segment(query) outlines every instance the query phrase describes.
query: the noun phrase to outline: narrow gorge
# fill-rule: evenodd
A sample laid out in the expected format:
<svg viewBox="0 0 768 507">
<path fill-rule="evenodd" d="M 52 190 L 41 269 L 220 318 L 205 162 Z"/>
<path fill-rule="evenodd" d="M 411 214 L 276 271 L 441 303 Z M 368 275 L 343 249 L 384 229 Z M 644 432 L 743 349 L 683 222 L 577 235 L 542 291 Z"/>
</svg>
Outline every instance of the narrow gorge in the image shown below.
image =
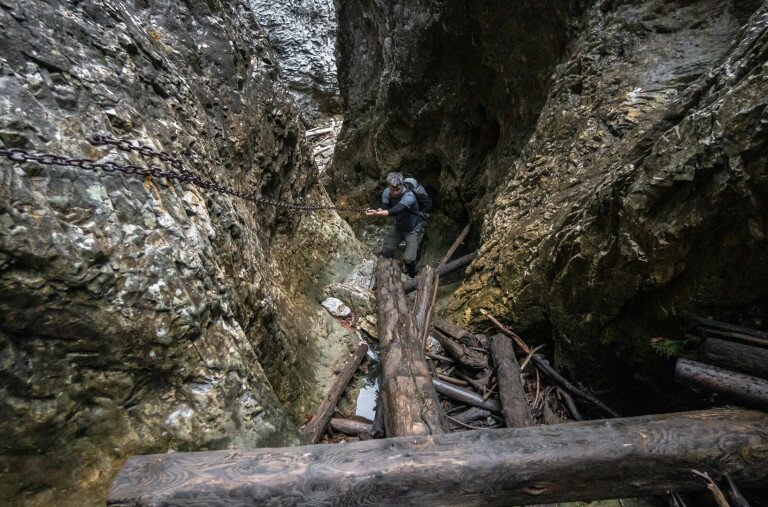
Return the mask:
<svg viewBox="0 0 768 507">
<path fill-rule="evenodd" d="M 396 171 L 418 178 L 435 201 L 419 267 L 436 263 L 467 223 L 472 231 L 459 253 L 479 252 L 460 279 L 450 280 L 440 298 L 440 315 L 477 334 L 495 333 L 483 309 L 536 345 L 571 380 L 628 415 L 658 414 L 723 404 L 674 382 L 674 359 L 689 342 L 694 318 L 711 318 L 764 331 L 768 325 L 768 1 L 755 0 L 570 0 L 469 2 L 440 0 L 208 0 L 0 0 L 0 495 L 13 505 L 101 505 L 118 470 L 132 455 L 301 445 L 300 428 L 310 420 L 375 313 L 371 282 L 383 220 L 363 215 L 364 207 L 379 207 L 386 174 Z M 329 295 L 344 300 L 352 316 L 335 317 L 321 304 Z M 329 208 L 306 212 L 306 203 Z"/>
</svg>

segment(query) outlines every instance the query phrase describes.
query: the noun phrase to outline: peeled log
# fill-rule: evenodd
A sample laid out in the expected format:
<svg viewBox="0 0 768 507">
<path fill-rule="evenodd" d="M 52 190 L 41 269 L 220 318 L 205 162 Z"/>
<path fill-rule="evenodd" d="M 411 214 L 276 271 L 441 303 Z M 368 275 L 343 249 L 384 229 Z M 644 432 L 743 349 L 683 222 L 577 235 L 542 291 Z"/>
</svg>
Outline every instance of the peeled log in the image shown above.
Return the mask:
<svg viewBox="0 0 768 507">
<path fill-rule="evenodd" d="M 379 259 L 376 270 L 376 288 L 380 352 L 382 367 L 382 396 L 386 435 L 390 437 L 410 435 L 431 435 L 445 433 L 443 415 L 421 345 L 418 340 L 416 326 L 406 304 L 398 266 L 395 261 L 388 259 Z"/>
<path fill-rule="evenodd" d="M 725 369 L 682 358 L 677 361 L 675 377 L 678 382 L 698 388 L 704 389 L 730 396 L 748 406 L 768 410 L 768 380 L 730 371 Z"/>
<path fill-rule="evenodd" d="M 762 378 L 768 378 L 768 349 L 762 347 L 758 347 L 711 338 L 707 338 L 703 346 L 703 359 L 708 363 Z"/>
<path fill-rule="evenodd" d="M 655 496 L 670 491 L 685 493 L 706 490 L 706 482 L 691 472 L 692 468 L 709 474 L 715 481 L 727 473 L 740 487 L 762 486 L 768 482 L 768 414 L 740 409 L 720 409 L 703 411 L 497 430 L 480 430 L 440 435 L 373 440 L 342 445 L 320 445 L 286 448 L 162 454 L 130 457 L 109 489 L 107 505 L 243 505 L 327 504 L 340 505 L 384 504 L 393 505 L 483 505 L 492 504 L 519 505 L 627 497 Z"/>
</svg>

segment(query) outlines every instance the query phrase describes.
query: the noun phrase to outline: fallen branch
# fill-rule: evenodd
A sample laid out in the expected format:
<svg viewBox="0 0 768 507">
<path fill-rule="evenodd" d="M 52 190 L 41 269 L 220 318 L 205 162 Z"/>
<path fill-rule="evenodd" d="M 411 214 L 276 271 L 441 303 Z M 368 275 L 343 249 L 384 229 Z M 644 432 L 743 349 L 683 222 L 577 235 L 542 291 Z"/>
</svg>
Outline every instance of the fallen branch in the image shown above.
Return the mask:
<svg viewBox="0 0 768 507">
<path fill-rule="evenodd" d="M 433 379 L 434 385 L 438 393 L 463 403 L 479 407 L 492 412 L 501 414 L 501 406 L 494 400 L 483 400 L 481 396 L 438 379 Z"/>
<path fill-rule="evenodd" d="M 768 349 L 765 348 L 712 338 L 707 338 L 702 348 L 702 358 L 704 362 L 739 372 L 764 378 L 768 378 Z"/>
<path fill-rule="evenodd" d="M 442 277 L 469 265 L 477 255 L 478 251 L 475 251 L 457 259 L 447 264 L 440 269 L 435 271 L 437 276 Z M 403 285 L 406 295 L 416 289 L 417 285 L 416 279 L 409 279 Z"/>
<path fill-rule="evenodd" d="M 331 418 L 330 423 L 330 428 L 335 431 L 349 435 L 358 436 L 364 439 L 371 438 L 373 430 L 373 424 L 351 419 Z"/>
<path fill-rule="evenodd" d="M 339 400 L 346 389 L 349 382 L 354 375 L 363 359 L 366 355 L 368 348 L 366 343 L 360 343 L 352 357 L 347 362 L 339 374 L 330 390 L 313 417 L 306 425 L 301 432 L 306 442 L 313 444 L 318 443 L 325 433 Z"/>
<path fill-rule="evenodd" d="M 477 351 L 469 349 L 461 344 L 456 342 L 439 331 L 435 331 L 433 335 L 438 341 L 447 354 L 459 363 L 470 368 L 479 369 L 485 369 L 490 365 L 487 356 Z"/>
<path fill-rule="evenodd" d="M 538 354 L 534 354 L 531 358 L 540 371 L 554 383 L 567 390 L 577 397 L 593 404 L 604 413 L 612 417 L 619 417 L 618 413 L 606 405 L 594 396 L 580 389 L 566 379 L 555 370 L 544 357 Z M 485 316 L 505 334 L 514 340 L 527 354 L 532 351 L 519 336 L 495 319 L 490 313 L 483 309 L 479 311 Z"/>
<path fill-rule="evenodd" d="M 333 131 L 334 127 L 328 127 L 324 128 L 317 128 L 309 130 L 305 132 L 305 138 L 308 138 L 324 134 L 329 133 Z"/>
<path fill-rule="evenodd" d="M 463 242 L 468 234 L 470 229 L 470 225 L 468 223 L 461 232 L 438 265 L 438 270 L 444 266 L 450 259 L 459 247 Z"/>
</svg>

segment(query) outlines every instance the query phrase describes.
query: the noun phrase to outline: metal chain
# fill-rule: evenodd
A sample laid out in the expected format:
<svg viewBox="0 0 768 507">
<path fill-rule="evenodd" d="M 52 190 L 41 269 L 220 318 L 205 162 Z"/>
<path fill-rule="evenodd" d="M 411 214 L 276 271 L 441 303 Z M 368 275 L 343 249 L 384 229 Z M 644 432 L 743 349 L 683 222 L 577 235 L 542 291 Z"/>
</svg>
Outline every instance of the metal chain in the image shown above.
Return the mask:
<svg viewBox="0 0 768 507">
<path fill-rule="evenodd" d="M 88 141 L 94 145 L 110 145 L 126 152 L 133 152 L 144 158 L 156 158 L 170 165 L 176 170 L 165 170 L 157 166 L 146 167 L 129 164 L 122 165 L 112 161 L 100 162 L 84 158 L 71 158 L 49 153 L 37 153 L 19 148 L 0 148 L 0 155 L 15 163 L 27 163 L 32 162 L 46 166 L 53 165 L 78 168 L 91 171 L 100 170 L 109 173 L 119 172 L 124 174 L 160 178 L 189 183 L 203 190 L 230 195 L 258 205 L 305 211 L 334 210 L 339 211 L 362 212 L 365 208 L 335 206 L 331 205 L 293 204 L 263 197 L 258 197 L 254 194 L 238 191 L 197 175 L 186 169 L 181 161 L 170 154 L 145 146 L 135 145 L 129 141 L 94 133 L 89 136 Z"/>
</svg>

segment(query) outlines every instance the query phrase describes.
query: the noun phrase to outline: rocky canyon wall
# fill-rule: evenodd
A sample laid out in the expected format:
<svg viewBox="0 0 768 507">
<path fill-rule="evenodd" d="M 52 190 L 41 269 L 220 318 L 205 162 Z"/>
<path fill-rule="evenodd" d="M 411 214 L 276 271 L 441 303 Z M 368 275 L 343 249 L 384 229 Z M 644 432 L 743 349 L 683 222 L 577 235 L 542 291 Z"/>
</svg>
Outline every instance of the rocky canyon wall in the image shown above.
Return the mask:
<svg viewBox="0 0 768 507">
<path fill-rule="evenodd" d="M 651 336 L 681 336 L 684 317 L 695 314 L 723 317 L 759 312 L 766 294 L 765 190 L 766 156 L 766 4 L 758 1 L 646 1 L 552 2 L 414 3 L 340 2 L 340 83 L 348 114 L 335 167 L 337 181 L 368 181 L 395 167 L 421 175 L 439 189 L 443 212 L 460 218 L 459 206 L 482 228 L 481 252 L 448 309 L 469 324 L 486 325 L 477 310 L 484 307 L 519 329 L 555 341 L 558 361 L 574 377 L 604 389 L 643 379 L 642 386 L 669 385 L 654 375 L 670 371 L 649 347 Z"/>
<path fill-rule="evenodd" d="M 350 230 L 334 213 L 301 214 L 258 205 L 176 181 L 30 164 L 16 164 L 2 157 L 0 167 L 0 497 L 15 504 L 100 504 L 113 474 L 127 456 L 139 453 L 291 444 L 297 441 L 297 428 L 313 410 L 335 358 L 345 358 L 350 337 L 332 321 L 325 320 L 314 299 L 324 285 L 339 278 L 363 253 Z M 239 191 L 278 200 L 329 202 L 317 179 L 293 101 L 278 81 L 275 56 L 247 1 L 1 1 L 0 9 L 0 138 L 1 146 L 125 164 L 162 164 L 114 148 L 94 147 L 85 139 L 92 131 L 124 138 L 177 154 L 189 171 Z"/>
<path fill-rule="evenodd" d="M 337 114 L 340 110 L 340 101 L 336 70 L 335 48 L 336 40 L 336 16 L 332 0 L 249 0 L 262 28 L 267 32 L 271 45 L 274 49 L 282 79 L 297 102 L 304 122 L 311 123 L 324 115 Z"/>
</svg>

